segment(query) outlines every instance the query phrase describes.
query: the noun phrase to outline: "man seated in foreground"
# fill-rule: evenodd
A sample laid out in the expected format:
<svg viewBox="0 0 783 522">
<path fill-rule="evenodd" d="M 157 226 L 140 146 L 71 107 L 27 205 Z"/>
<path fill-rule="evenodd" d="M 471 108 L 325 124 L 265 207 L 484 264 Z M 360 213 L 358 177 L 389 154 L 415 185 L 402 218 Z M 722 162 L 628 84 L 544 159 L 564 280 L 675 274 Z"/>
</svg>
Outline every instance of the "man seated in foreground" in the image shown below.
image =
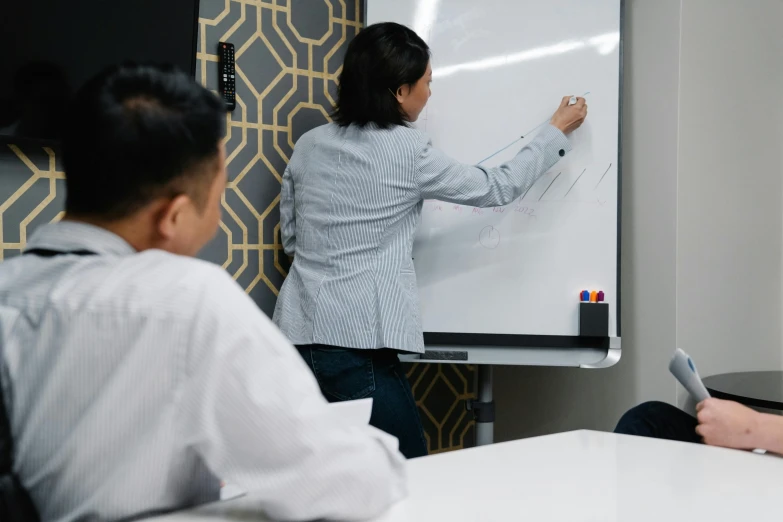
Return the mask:
<svg viewBox="0 0 783 522">
<path fill-rule="evenodd" d="M 633 408 L 624 414 L 615 429 L 615 433 L 625 434 L 695 443 L 704 443 L 710 445 L 745 450 L 762 449 L 783 455 L 783 417 L 776 415 L 760 413 L 735 402 L 711 398 L 699 403 L 696 407 L 697 414 L 696 418 L 669 404 L 661 402 L 647 402 Z"/>
<path fill-rule="evenodd" d="M 0 378 L 15 445 L 15 470 L 44 520 L 112 520 L 187 507 L 219 498 L 220 478 L 239 485 L 259 499 L 259 508 L 277 519 L 329 519 L 349 520 L 376 516 L 405 494 L 404 463 L 395 438 L 369 426 L 347 427 L 323 397 L 304 360 L 232 278 L 218 266 L 191 258 L 214 236 L 219 223 L 221 199 L 226 183 L 223 104 L 217 97 L 181 73 L 150 67 L 122 66 L 100 75 L 78 93 L 62 143 L 67 192 L 64 221 L 40 227 L 29 241 L 24 255 L 0 264 Z"/>
</svg>

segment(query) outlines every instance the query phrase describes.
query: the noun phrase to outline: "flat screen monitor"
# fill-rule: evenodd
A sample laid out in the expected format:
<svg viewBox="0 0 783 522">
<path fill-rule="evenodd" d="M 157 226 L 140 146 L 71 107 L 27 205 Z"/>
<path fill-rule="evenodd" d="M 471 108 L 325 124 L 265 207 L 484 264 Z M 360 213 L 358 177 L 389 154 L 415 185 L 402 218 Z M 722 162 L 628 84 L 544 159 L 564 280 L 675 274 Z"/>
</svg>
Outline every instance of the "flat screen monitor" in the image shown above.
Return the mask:
<svg viewBox="0 0 783 522">
<path fill-rule="evenodd" d="M 191 75 L 195 73 L 199 1 L 195 0 L 16 0 L 3 3 L 0 14 L 0 142 L 32 142 L 57 144 L 67 108 L 75 92 L 90 78 L 110 65 L 126 62 L 170 64 Z"/>
</svg>

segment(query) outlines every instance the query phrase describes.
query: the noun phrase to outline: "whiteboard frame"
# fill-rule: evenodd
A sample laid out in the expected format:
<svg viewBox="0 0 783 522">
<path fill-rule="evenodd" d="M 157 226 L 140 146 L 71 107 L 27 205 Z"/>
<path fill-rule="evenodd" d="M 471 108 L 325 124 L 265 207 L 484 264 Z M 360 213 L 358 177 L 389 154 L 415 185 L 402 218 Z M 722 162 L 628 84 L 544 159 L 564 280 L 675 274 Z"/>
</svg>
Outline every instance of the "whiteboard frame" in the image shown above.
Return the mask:
<svg viewBox="0 0 783 522">
<path fill-rule="evenodd" d="M 622 288 L 621 282 L 622 210 L 622 179 L 623 159 L 622 142 L 623 120 L 624 50 L 626 0 L 620 0 L 618 64 L 619 69 L 618 112 L 617 203 L 617 295 L 615 312 L 617 337 L 593 338 L 574 336 L 561 336 L 514 334 L 492 334 L 424 332 L 424 343 L 427 348 L 443 352 L 468 353 L 465 360 L 447 359 L 429 359 L 426 354 L 400 354 L 400 359 L 405 362 L 419 362 L 461 364 L 477 364 L 574 367 L 596 369 L 614 366 L 621 359 L 621 310 Z M 367 25 L 368 3 L 372 0 L 361 0 L 361 19 L 363 27 Z"/>
</svg>

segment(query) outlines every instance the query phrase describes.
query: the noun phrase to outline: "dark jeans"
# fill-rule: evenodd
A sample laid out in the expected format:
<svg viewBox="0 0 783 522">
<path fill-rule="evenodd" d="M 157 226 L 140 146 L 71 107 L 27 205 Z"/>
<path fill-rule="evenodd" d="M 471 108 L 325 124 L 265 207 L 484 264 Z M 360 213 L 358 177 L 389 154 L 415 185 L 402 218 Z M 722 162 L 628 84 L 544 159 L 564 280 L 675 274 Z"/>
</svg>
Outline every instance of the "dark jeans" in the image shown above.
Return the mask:
<svg viewBox="0 0 783 522">
<path fill-rule="evenodd" d="M 373 404 L 370 424 L 398 438 L 400 451 L 407 458 L 423 457 L 428 452 L 421 422 L 410 385 L 395 351 L 388 349 L 350 349 L 313 344 L 296 347 L 314 374 L 324 395 L 329 402 L 335 402 L 373 397 Z"/>
<path fill-rule="evenodd" d="M 615 433 L 641 436 L 646 437 L 696 443 L 702 443 L 701 439 L 695 430 L 698 424 L 696 419 L 679 409 L 669 404 L 661 402 L 647 402 L 631 409 L 623 415 L 615 429 Z"/>
</svg>

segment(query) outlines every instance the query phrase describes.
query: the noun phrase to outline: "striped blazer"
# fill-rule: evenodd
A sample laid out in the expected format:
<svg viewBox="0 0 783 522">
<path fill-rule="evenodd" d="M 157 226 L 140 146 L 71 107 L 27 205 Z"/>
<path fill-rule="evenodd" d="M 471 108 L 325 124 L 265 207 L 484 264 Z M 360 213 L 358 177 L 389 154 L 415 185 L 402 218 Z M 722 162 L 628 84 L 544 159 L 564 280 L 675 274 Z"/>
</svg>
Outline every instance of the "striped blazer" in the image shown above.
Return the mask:
<svg viewBox="0 0 783 522">
<path fill-rule="evenodd" d="M 362 349 L 390 348 L 412 352 L 424 352 L 415 270 L 412 260 L 412 247 L 424 199 L 432 199 L 478 207 L 509 205 L 570 149 L 568 139 L 556 128 L 547 124 L 513 160 L 493 169 L 461 164 L 434 148 L 424 133 L 413 128 L 398 126 L 384 130 L 372 125 L 341 127 L 330 122 L 301 136 L 283 178 L 280 206 L 282 242 L 285 251 L 295 259 L 279 295 L 273 319 L 286 336 L 296 345 L 319 344 Z"/>
</svg>

